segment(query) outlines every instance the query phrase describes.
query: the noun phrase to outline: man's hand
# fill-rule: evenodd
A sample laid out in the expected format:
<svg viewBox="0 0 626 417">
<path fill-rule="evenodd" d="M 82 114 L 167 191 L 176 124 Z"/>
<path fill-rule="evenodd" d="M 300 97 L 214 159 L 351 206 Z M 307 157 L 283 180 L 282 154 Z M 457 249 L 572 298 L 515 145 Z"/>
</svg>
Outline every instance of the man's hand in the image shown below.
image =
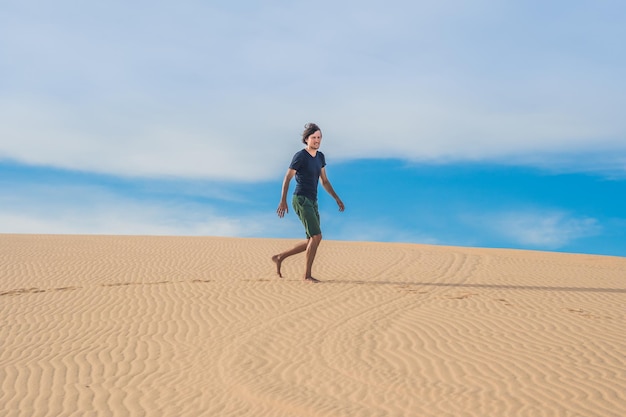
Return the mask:
<svg viewBox="0 0 626 417">
<path fill-rule="evenodd" d="M 343 212 L 345 208 L 344 204 L 341 200 L 341 199 L 338 198 L 336 201 L 339 208 L 339 211 L 342 212 Z"/>
<path fill-rule="evenodd" d="M 281 201 L 276 211 L 279 217 L 282 218 L 284 217 L 285 213 L 288 213 L 288 206 L 286 202 L 287 201 Z"/>
</svg>

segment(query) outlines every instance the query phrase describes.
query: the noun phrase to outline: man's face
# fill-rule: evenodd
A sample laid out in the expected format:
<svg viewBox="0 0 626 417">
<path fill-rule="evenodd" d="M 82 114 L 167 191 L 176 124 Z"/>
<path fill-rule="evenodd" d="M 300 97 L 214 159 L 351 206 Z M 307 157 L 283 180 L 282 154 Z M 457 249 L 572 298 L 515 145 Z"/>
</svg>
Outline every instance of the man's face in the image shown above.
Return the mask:
<svg viewBox="0 0 626 417">
<path fill-rule="evenodd" d="M 319 130 L 311 134 L 307 139 L 307 146 L 311 149 L 315 149 L 315 150 L 319 149 L 321 143 L 322 137 L 321 133 Z"/>
</svg>

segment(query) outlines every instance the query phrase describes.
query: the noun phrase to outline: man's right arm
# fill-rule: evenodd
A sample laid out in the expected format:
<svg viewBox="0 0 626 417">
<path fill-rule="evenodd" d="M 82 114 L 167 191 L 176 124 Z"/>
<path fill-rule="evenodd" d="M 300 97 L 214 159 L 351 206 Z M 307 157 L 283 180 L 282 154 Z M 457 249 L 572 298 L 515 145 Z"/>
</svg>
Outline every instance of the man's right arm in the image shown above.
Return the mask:
<svg viewBox="0 0 626 417">
<path fill-rule="evenodd" d="M 289 168 L 286 173 L 283 181 L 281 195 L 281 199 L 277 211 L 278 216 L 282 218 L 288 211 L 287 197 L 289 186 L 291 179 L 296 175 L 296 170 Z"/>
</svg>

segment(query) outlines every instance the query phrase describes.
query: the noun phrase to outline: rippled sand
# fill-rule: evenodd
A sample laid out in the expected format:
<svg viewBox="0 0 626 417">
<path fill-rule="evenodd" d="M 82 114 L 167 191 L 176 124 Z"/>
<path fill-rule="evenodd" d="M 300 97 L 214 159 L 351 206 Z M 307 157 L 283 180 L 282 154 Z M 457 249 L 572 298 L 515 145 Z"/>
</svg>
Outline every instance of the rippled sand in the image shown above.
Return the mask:
<svg viewBox="0 0 626 417">
<path fill-rule="evenodd" d="M 313 275 L 325 282 L 314 284 L 300 280 L 304 259 L 297 255 L 283 262 L 283 279 L 276 277 L 271 256 L 293 244 L 294 240 L 183 237 L 0 235 L 0 416 L 273 416 L 456 416 L 626 416 L 626 258 L 539 252 L 381 243 L 322 241 Z"/>
</svg>

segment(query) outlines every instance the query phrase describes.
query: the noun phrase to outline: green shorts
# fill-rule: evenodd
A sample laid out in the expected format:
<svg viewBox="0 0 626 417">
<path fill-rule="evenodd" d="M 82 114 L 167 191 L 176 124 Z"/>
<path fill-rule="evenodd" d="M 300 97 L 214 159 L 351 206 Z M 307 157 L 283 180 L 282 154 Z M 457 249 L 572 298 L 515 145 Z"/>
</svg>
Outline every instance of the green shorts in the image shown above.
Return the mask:
<svg viewBox="0 0 626 417">
<path fill-rule="evenodd" d="M 314 201 L 304 196 L 294 194 L 292 201 L 292 204 L 295 212 L 298 216 L 304 226 L 306 232 L 307 238 L 321 234 L 320 222 L 320 218 L 317 201 Z"/>
</svg>

